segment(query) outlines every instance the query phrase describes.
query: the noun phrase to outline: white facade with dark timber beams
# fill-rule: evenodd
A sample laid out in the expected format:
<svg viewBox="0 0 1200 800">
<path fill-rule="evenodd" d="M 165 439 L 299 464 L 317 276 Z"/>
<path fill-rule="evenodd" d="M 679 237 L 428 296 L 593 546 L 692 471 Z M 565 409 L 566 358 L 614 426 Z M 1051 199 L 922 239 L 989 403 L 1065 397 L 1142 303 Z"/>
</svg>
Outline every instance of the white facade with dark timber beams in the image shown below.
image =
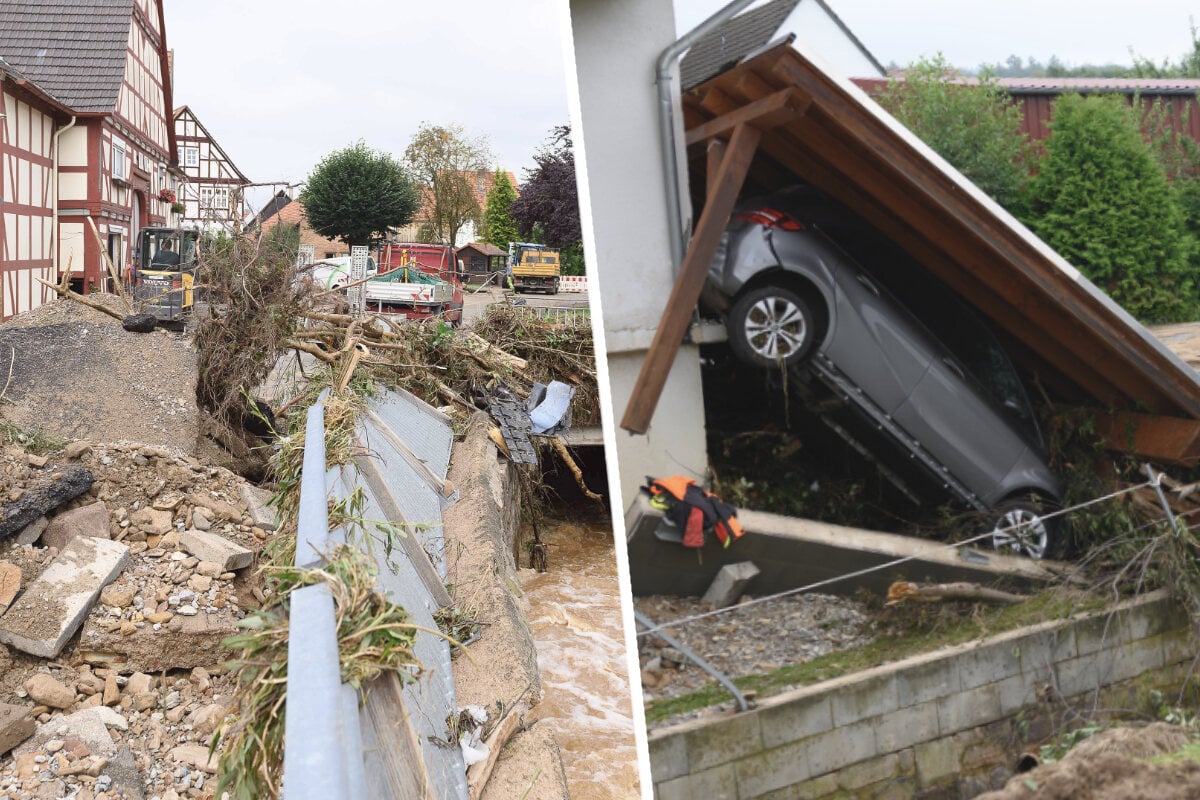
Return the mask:
<svg viewBox="0 0 1200 800">
<path fill-rule="evenodd" d="M 177 201 L 183 205 L 182 225 L 203 229 L 216 228 L 232 230 L 235 222 L 241 220 L 244 214 L 244 203 L 242 190 L 249 182 L 187 105 L 174 110 L 174 119 L 178 164 L 185 176 L 185 183 L 181 184 Z"/>
<path fill-rule="evenodd" d="M 4 103 L 16 111 L 2 122 L 4 163 L 0 170 L 3 226 L 0 278 L 4 298 L 0 318 L 37 307 L 50 297 L 32 277 L 69 275 L 78 290 L 110 290 L 104 252 L 122 273 L 127 269 L 140 227 L 171 223 L 171 193 L 176 192 L 174 128 L 169 118 L 171 89 L 161 0 L 3 0 L 0 4 L 0 52 L 8 75 L 3 81 Z"/>
</svg>

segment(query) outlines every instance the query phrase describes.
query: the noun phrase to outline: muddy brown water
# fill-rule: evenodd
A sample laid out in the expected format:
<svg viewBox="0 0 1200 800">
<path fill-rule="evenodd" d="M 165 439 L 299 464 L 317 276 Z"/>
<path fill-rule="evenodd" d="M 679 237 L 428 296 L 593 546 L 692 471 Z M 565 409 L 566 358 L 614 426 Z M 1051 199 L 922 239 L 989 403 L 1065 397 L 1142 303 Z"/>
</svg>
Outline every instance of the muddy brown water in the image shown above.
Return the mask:
<svg viewBox="0 0 1200 800">
<path fill-rule="evenodd" d="M 611 524 L 607 519 L 549 520 L 542 530 L 542 540 L 549 545 L 549 571 L 540 574 L 523 568 L 520 579 L 531 606 L 530 622 L 533 629 L 544 696 L 536 712 L 541 724 L 550 727 L 561 749 L 571 800 L 624 800 L 640 796 L 633 720 Z"/>
</svg>

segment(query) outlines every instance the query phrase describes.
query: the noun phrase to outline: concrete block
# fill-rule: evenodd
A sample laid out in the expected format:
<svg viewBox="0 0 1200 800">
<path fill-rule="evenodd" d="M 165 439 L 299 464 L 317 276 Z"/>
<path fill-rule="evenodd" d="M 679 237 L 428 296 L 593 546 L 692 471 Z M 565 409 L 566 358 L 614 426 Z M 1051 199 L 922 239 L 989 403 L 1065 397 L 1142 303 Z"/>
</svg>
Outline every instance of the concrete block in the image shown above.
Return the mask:
<svg viewBox="0 0 1200 800">
<path fill-rule="evenodd" d="M 847 791 L 853 791 L 895 777 L 899 771 L 899 760 L 896 754 L 892 753 L 850 765 L 836 774 L 839 787 Z"/>
<path fill-rule="evenodd" d="M 267 531 L 277 530 L 278 524 L 276 509 L 268 504 L 272 497 L 271 493 L 245 483 L 240 489 L 240 497 L 247 507 L 253 525 Z"/>
<path fill-rule="evenodd" d="M 679 776 L 687 774 L 688 768 L 685 737 L 681 734 L 675 733 L 663 735 L 653 735 L 649 738 L 648 747 L 651 770 L 656 782 L 668 781 Z"/>
<path fill-rule="evenodd" d="M 915 744 L 913 750 L 915 757 L 918 783 L 922 787 L 929 787 L 946 777 L 956 775 L 960 770 L 959 752 L 952 737 L 943 737 L 926 742 Z"/>
<path fill-rule="evenodd" d="M 800 742 L 805 746 L 812 775 L 819 775 L 834 771 L 848 765 L 877 755 L 874 721 L 850 724 Z"/>
<path fill-rule="evenodd" d="M 710 604 L 716 608 L 724 608 L 734 605 L 745 592 L 746 588 L 754 578 L 761 572 L 753 562 L 747 561 L 724 565 L 718 572 L 712 583 L 701 599 L 702 603 Z"/>
<path fill-rule="evenodd" d="M 947 658 L 944 654 L 936 653 L 931 656 L 906 665 L 896 672 L 896 683 L 898 702 L 901 707 L 919 704 L 957 692 L 960 688 L 959 663 L 956 658 Z"/>
<path fill-rule="evenodd" d="M 771 702 L 779 698 L 770 698 L 760 706 L 758 713 L 760 718 L 764 745 L 768 749 L 828 731 L 834 726 L 830 693 L 821 692 L 801 695 L 784 702 Z"/>
<path fill-rule="evenodd" d="M 929 701 L 925 703 L 897 710 L 872 720 L 878 753 L 895 752 L 919 742 L 926 741 L 939 735 L 938 704 L 945 701 Z"/>
<path fill-rule="evenodd" d="M 90 664 L 118 669 L 123 673 L 134 672 L 156 673 L 166 669 L 187 669 L 211 666 L 214 662 L 214 654 L 221 654 L 221 641 L 238 632 L 236 615 L 226 608 L 216 613 L 201 613 L 194 616 L 177 615 L 156 631 L 151 624 L 123 636 L 119 630 L 109 630 L 110 623 L 104 618 L 92 617 L 85 622 L 76 651 Z"/>
<path fill-rule="evenodd" d="M 78 629 L 103 587 L 120 573 L 129 559 L 129 547 L 119 542 L 84 536 L 70 541 L 38 579 L 31 584 L 0 619 L 0 641 L 30 654 L 45 658 L 55 658 Z"/>
<path fill-rule="evenodd" d="M 255 557 L 253 551 L 227 540 L 218 534 L 191 529 L 182 533 L 180 540 L 181 546 L 188 552 L 204 561 L 208 561 L 221 565 L 224 572 L 243 569 L 251 565 Z"/>
<path fill-rule="evenodd" d="M 964 652 L 958 657 L 961 686 L 964 690 L 999 681 L 1020 673 L 1021 669 L 1021 648 L 1018 642 L 1006 639 L 994 642 L 982 643 Z"/>
<path fill-rule="evenodd" d="M 888 713 L 900 707 L 895 675 L 895 671 L 888 670 L 871 674 L 866 677 L 850 681 L 839 691 L 832 692 L 832 706 L 834 725 L 839 726 Z"/>
<path fill-rule="evenodd" d="M 1042 628 L 1027 635 L 1014 637 L 1011 641 L 1016 650 L 1022 673 L 1043 673 L 1059 661 L 1076 656 L 1076 645 L 1074 635 L 1074 625 L 1067 624 L 1047 628 Z"/>
<path fill-rule="evenodd" d="M 695 774 L 721 764 L 736 760 L 762 750 L 762 739 L 758 715 L 754 711 L 713 722 L 705 726 L 688 729 L 684 734 L 689 773 Z"/>
<path fill-rule="evenodd" d="M 798 741 L 738 760 L 734 765 L 740 797 L 754 798 L 807 780 L 812 775 L 807 755 L 809 750 L 807 741 Z"/>
<path fill-rule="evenodd" d="M 22 706 L 6 704 L 0 704 L 0 756 L 4 756 L 15 747 L 21 744 L 35 733 L 36 725 L 28 706 Z"/>
<path fill-rule="evenodd" d="M 1013 714 L 1028 706 L 1035 704 L 1041 696 L 1052 690 L 1054 679 L 1052 666 L 1036 673 L 1024 672 L 1020 675 L 1014 676 L 994 684 L 1001 712 L 1005 714 Z"/>
<path fill-rule="evenodd" d="M 86 536 L 104 539 L 110 539 L 110 524 L 107 510 L 102 500 L 63 513 L 51 519 L 41 535 L 41 541 L 44 546 L 57 548 L 61 551 L 69 541 L 79 536 Z"/>
<path fill-rule="evenodd" d="M 1122 623 L 1122 612 L 1112 612 L 1092 615 L 1076 621 L 1074 625 L 1076 644 L 1076 654 L 1080 657 L 1091 655 L 1103 649 L 1110 648 L 1127 641 L 1128 627 Z"/>
<path fill-rule="evenodd" d="M 836 775 L 828 774 L 797 784 L 793 784 L 767 793 L 759 796 L 754 800 L 824 800 L 839 791 Z"/>
<path fill-rule="evenodd" d="M 944 736 L 999 720 L 1003 714 L 1000 704 L 1000 692 L 995 683 L 979 686 L 937 701 L 938 721 L 938 730 Z"/>
<path fill-rule="evenodd" d="M 1196 655 L 1199 645 L 1189 629 L 1173 631 L 1159 637 L 1163 651 L 1163 665 L 1171 665 L 1186 661 L 1190 662 Z"/>
</svg>

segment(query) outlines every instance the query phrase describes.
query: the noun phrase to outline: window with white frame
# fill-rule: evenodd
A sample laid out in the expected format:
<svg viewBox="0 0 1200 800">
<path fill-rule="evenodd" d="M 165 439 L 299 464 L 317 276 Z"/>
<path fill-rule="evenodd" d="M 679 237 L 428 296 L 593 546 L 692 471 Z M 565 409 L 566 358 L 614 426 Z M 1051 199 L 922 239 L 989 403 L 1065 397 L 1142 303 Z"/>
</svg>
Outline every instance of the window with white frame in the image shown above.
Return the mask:
<svg viewBox="0 0 1200 800">
<path fill-rule="evenodd" d="M 199 158 L 199 148 L 195 147 L 180 147 L 180 160 L 185 167 L 194 167 L 198 166 Z"/>
<path fill-rule="evenodd" d="M 229 209 L 230 191 L 228 188 L 217 188 L 213 190 L 212 206 L 214 209 L 225 210 Z"/>
<path fill-rule="evenodd" d="M 112 143 L 112 160 L 111 173 L 114 178 L 125 179 L 127 174 L 126 155 L 125 147 L 123 143 L 114 139 Z"/>
<path fill-rule="evenodd" d="M 201 210 L 208 210 L 213 208 L 214 196 L 214 189 L 211 187 L 199 187 L 199 206 Z"/>
</svg>

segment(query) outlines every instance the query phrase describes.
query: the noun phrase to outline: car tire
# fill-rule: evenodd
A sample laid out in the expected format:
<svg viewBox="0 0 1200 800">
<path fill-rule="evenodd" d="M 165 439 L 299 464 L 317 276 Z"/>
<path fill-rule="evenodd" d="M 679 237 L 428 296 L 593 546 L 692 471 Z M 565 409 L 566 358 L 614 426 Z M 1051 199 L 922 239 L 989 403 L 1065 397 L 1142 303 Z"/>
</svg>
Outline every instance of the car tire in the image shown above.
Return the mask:
<svg viewBox="0 0 1200 800">
<path fill-rule="evenodd" d="M 989 520 L 990 540 L 993 549 L 1006 554 L 1023 556 L 1035 559 L 1055 559 L 1064 557 L 1068 550 L 1066 525 L 1061 517 L 1046 519 L 1045 515 L 1055 510 L 1054 505 L 1036 497 L 1007 499 L 992 509 Z"/>
<path fill-rule="evenodd" d="M 816 337 L 816 319 L 807 301 L 794 291 L 779 286 L 765 286 L 748 292 L 735 301 L 728 314 L 726 324 L 730 346 L 740 360 L 763 368 L 790 367 L 800 364 L 809 355 Z"/>
</svg>

